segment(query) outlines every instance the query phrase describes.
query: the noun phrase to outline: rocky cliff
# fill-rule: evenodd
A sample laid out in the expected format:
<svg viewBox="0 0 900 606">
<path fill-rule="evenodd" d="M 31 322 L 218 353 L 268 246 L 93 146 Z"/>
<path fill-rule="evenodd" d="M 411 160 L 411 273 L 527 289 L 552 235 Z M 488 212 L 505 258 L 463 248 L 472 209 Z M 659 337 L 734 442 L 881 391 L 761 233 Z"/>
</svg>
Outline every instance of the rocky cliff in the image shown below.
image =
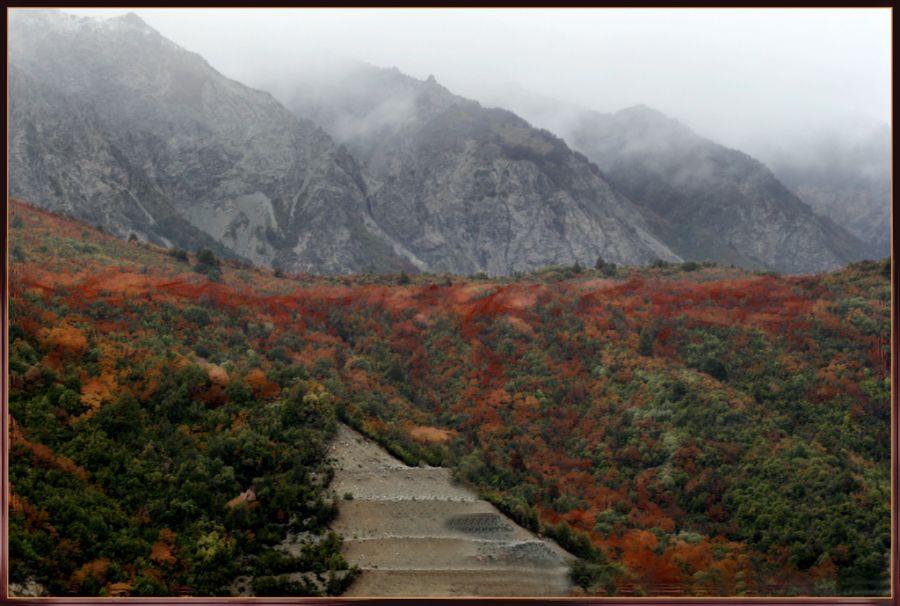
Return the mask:
<svg viewBox="0 0 900 606">
<path fill-rule="evenodd" d="M 171 43 L 133 14 L 103 21 L 74 17 L 61 12 L 24 10 L 11 13 L 11 91 L 10 194 L 91 221 L 116 233 L 187 248 L 216 247 L 258 263 L 299 271 L 334 272 L 411 267 L 366 226 L 366 190 L 354 159 L 311 122 L 296 118 L 267 93 L 251 89 L 221 75 L 199 56 Z"/>
<path fill-rule="evenodd" d="M 482 271 L 498 275 L 550 265 L 594 263 L 598 256 L 618 263 L 647 263 L 655 259 L 676 260 L 680 259 L 660 241 L 634 204 L 614 189 L 595 166 L 553 134 L 536 128 L 509 111 L 489 108 L 452 94 L 432 77 L 420 82 L 395 70 L 361 65 L 288 96 L 285 103 L 299 115 L 316 120 L 360 160 L 371 196 L 371 215 L 389 239 L 403 244 L 410 258 L 421 267 L 463 273 Z"/>
<path fill-rule="evenodd" d="M 557 136 L 504 109 L 486 107 L 451 93 L 434 79 L 416 80 L 397 71 L 358 64 L 312 79 L 298 72 L 279 84 L 281 101 L 222 76 L 201 57 L 167 40 L 133 14 L 103 21 L 75 17 L 58 11 L 20 10 L 10 13 L 10 195 L 97 223 L 118 234 L 190 249 L 205 247 L 285 270 L 330 273 L 410 269 L 503 275 L 550 265 L 593 264 L 598 256 L 615 263 L 648 263 L 654 260 L 707 260 L 791 272 L 821 271 L 872 253 L 843 227 L 819 217 L 754 158 L 704 139 L 677 122 L 643 106 L 611 114 L 567 110 Z"/>
<path fill-rule="evenodd" d="M 885 124 L 850 124 L 828 131 L 818 131 L 802 137 L 767 142 L 760 153 L 776 176 L 819 214 L 828 217 L 847 229 L 868 246 L 873 256 L 884 257 L 890 255 L 891 161 L 891 128 Z"/>
<path fill-rule="evenodd" d="M 655 233 L 674 251 L 685 259 L 731 263 L 750 268 L 764 268 L 793 273 L 813 272 L 836 268 L 852 260 L 880 255 L 847 229 L 846 215 L 855 213 L 844 198 L 836 203 L 849 209 L 844 215 L 833 214 L 840 224 L 816 213 L 805 201 L 811 199 L 802 179 L 790 181 L 805 193 L 803 200 L 781 182 L 764 163 L 738 150 L 727 148 L 701 136 L 683 124 L 647 106 L 636 106 L 612 114 L 600 113 L 514 89 L 497 92 L 493 98 L 504 100 L 523 116 L 562 135 L 570 145 L 595 162 L 614 187 L 638 204 Z M 874 213 L 887 213 L 887 206 L 875 205 Z"/>
<path fill-rule="evenodd" d="M 855 237 L 829 219 L 820 217 L 777 179 L 765 165 L 740 151 L 727 148 L 697 135 L 680 123 L 654 110 L 639 105 L 611 115 L 587 114 L 573 137 L 573 144 L 601 166 L 614 184 L 645 209 L 661 218 L 653 222 L 665 241 L 684 257 L 699 260 L 729 261 L 746 266 L 759 266 L 791 273 L 813 272 L 832 269 L 867 255 L 866 247 Z"/>
</svg>

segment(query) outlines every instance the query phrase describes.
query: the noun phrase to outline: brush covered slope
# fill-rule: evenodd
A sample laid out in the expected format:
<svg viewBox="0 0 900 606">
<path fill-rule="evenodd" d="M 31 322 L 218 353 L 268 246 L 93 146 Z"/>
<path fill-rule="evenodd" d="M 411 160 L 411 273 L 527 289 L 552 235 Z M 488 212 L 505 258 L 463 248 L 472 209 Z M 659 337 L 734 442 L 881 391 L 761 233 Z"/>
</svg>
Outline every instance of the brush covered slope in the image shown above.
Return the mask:
<svg viewBox="0 0 900 606">
<path fill-rule="evenodd" d="M 225 592 L 230 577 L 247 572 L 261 579 L 257 593 L 339 592 L 347 572 L 325 527 L 331 514 L 322 449 L 337 417 L 378 441 L 408 464 L 444 465 L 526 528 L 547 533 L 578 558 L 572 578 L 586 593 L 601 595 L 885 595 L 889 590 L 890 509 L 889 282 L 884 262 L 859 263 L 832 273 L 790 278 L 694 263 L 648 267 L 552 268 L 515 279 L 459 278 L 451 275 L 284 277 L 205 254 L 187 257 L 135 242 L 123 242 L 78 223 L 18 203 L 14 208 L 11 252 L 17 292 L 11 304 L 11 545 L 11 581 L 36 580 L 57 593 L 95 594 L 127 582 L 133 595 L 170 592 L 187 583 L 198 593 Z M 311 533 L 308 558 L 287 561 L 272 548 L 290 528 Z"/>
<path fill-rule="evenodd" d="M 337 510 L 328 486 L 333 472 L 325 456 L 336 422 L 328 391 L 281 351 L 271 351 L 265 342 L 276 330 L 257 299 L 273 292 L 254 270 L 230 268 L 222 272 L 229 286 L 217 286 L 206 277 L 223 271 L 208 250 L 191 266 L 183 252 L 174 258 L 151 245 L 130 244 L 34 208 L 16 205 L 11 236 L 14 290 L 10 309 L 10 520 L 11 584 L 36 584 L 52 595 L 96 596 L 125 591 L 132 596 L 173 595 L 184 590 L 194 595 L 230 595 L 229 585 L 240 575 L 252 575 L 256 595 L 332 595 L 342 592 L 355 576 L 340 554 L 341 538 L 327 529 Z M 306 537 L 294 556 L 275 548 L 290 534 Z M 245 299 L 238 294 L 250 288 L 259 295 Z"/>
<path fill-rule="evenodd" d="M 378 305 L 367 304 L 359 291 L 349 295 L 337 329 L 361 357 L 333 389 L 345 418 L 409 458 L 445 462 L 527 528 L 542 529 L 583 560 L 574 570 L 578 584 L 599 595 L 884 595 L 889 591 L 890 475 L 889 281 L 886 262 L 865 262 L 831 274 L 792 278 L 693 264 L 645 269 L 550 270 L 516 281 L 467 281 L 452 285 L 425 282 Z M 446 442 L 415 433 L 423 427 L 453 434 Z"/>
</svg>

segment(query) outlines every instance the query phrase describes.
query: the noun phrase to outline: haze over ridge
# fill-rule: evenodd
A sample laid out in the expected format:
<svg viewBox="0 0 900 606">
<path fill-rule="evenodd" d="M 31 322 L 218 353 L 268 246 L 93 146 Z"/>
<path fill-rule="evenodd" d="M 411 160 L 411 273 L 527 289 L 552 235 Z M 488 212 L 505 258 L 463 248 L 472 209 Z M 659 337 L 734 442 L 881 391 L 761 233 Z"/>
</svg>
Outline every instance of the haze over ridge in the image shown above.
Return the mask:
<svg viewBox="0 0 900 606">
<path fill-rule="evenodd" d="M 802 202 L 820 202 L 822 215 L 844 223 L 836 210 L 845 198 L 857 206 L 865 220 L 852 228 L 856 237 L 879 244 L 882 192 L 840 191 L 820 175 L 833 173 L 830 166 L 806 173 L 796 170 L 796 154 L 781 167 L 808 199 L 801 201 L 756 160 L 712 143 L 654 108 L 641 111 L 617 126 L 595 110 L 582 110 L 574 103 L 531 94 L 523 87 L 506 90 L 496 83 L 483 87 L 482 96 L 496 94 L 496 102 L 477 103 L 431 75 L 421 79 L 402 71 L 316 53 L 289 54 L 257 73 L 249 82 L 269 79 L 253 112 L 269 113 L 276 131 L 293 121 L 267 92 L 272 94 L 304 124 L 316 124 L 351 152 L 362 171 L 347 157 L 343 172 L 350 178 L 341 197 L 353 219 L 339 239 L 357 242 L 367 232 L 388 247 L 418 267 L 465 272 L 480 270 L 505 273 L 518 268 L 573 262 L 592 263 L 598 253 L 622 262 L 648 262 L 654 258 L 723 262 L 792 272 L 821 271 L 870 254 L 853 236 L 815 218 Z M 131 80 L 159 105 L 144 107 L 144 101 L 122 105 L 118 93 L 85 100 L 97 112 L 132 117 L 128 131 L 139 123 L 160 133 L 168 116 L 195 116 L 218 129 L 226 124 L 219 109 L 200 99 L 233 104 L 204 84 L 224 77 L 201 55 L 171 42 L 134 12 L 102 21 L 46 12 L 56 31 L 86 28 L 100 47 L 141 46 L 141 32 L 164 41 L 163 47 L 200 60 L 188 73 L 155 51 L 127 60 L 85 56 L 79 62 L 97 61 L 112 70 L 104 78 Z M 235 240 L 227 246 L 262 263 L 335 270 L 360 269 L 363 257 L 350 264 L 308 258 L 306 224 L 287 227 L 295 216 L 292 189 L 259 188 L 249 173 L 234 183 L 241 193 L 222 190 L 203 202 L 173 190 L 176 213 L 217 240 Z M 850 172 L 844 180 L 851 183 L 869 160 L 849 156 Z M 684 212 L 702 233 L 685 232 L 672 221 Z M 295 11 L 287 15 L 295 25 L 326 13 Z M 251 40 L 257 60 L 268 52 L 270 42 L 262 37 Z M 255 216 L 254 200 L 273 205 L 269 219 Z M 25 168 L 33 163 L 22 147 L 20 127 L 16 154 Z M 239 146 L 246 119 L 229 126 Z M 35 185 L 20 181 L 19 194 L 34 198 Z M 30 61 L 41 72 L 51 55 L 41 58 L 40 52 Z M 209 25 L 219 25 L 225 13 L 205 13 Z M 112 32 L 127 22 L 126 35 L 103 41 Z M 15 68 L 26 56 L 13 44 Z M 216 227 L 206 221 L 211 212 L 225 221 Z M 657 180 L 651 191 L 628 185 L 647 182 Z M 541 249 L 537 257 L 525 259 L 520 251 Z M 64 70 L 46 82 L 71 80 Z M 218 178 L 212 165 L 200 181 Z M 551 131 L 540 131 L 508 109 Z M 122 223 L 116 230 L 126 235 L 134 228 Z M 271 11 L 245 13 L 272 19 Z M 637 140 L 645 141 L 637 156 L 632 148 Z M 718 235 L 708 231 L 714 215 Z M 227 164 L 243 154 L 236 147 Z M 262 174 L 269 170 L 260 165 L 250 171 Z M 240 81 L 222 89 L 241 90 Z M 95 53 L 75 44 L 72 51 Z M 190 143 L 199 150 L 204 137 Z M 159 90 L 175 94 L 158 99 Z M 153 86 L 144 73 L 160 80 Z M 702 101 L 705 89 L 692 93 Z M 610 136 L 621 142 L 609 148 Z M 166 243 L 170 233 L 156 235 Z M 151 114 L 163 121 L 146 122 Z"/>
<path fill-rule="evenodd" d="M 200 54 L 223 74 L 254 87 L 267 88 L 297 66 L 320 63 L 336 56 L 362 60 L 383 67 L 394 67 L 421 80 L 431 74 L 456 93 L 483 102 L 499 84 L 514 82 L 524 88 L 599 111 L 610 112 L 645 102 L 724 144 L 741 147 L 762 133 L 780 132 L 862 120 L 886 123 L 890 121 L 890 12 L 877 9 L 727 9 L 437 10 L 374 10 L 270 9 L 257 10 L 145 9 L 134 11 L 166 37 Z M 127 12 L 120 9 L 70 9 L 71 13 L 102 18 Z"/>
</svg>

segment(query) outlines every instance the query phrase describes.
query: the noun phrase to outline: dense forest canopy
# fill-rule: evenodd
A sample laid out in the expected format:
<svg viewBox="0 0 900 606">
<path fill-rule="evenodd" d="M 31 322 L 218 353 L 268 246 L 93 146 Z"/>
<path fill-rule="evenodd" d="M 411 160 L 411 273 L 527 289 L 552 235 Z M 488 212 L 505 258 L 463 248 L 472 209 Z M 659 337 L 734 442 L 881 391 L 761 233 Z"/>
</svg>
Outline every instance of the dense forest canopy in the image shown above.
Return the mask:
<svg viewBox="0 0 900 606">
<path fill-rule="evenodd" d="M 889 591 L 890 489 L 889 264 L 860 262 L 834 273 L 788 277 L 696 263 L 556 268 L 500 279 L 427 274 L 324 277 L 284 274 L 199 254 L 122 241 L 86 225 L 14 202 L 10 247 L 14 291 L 10 307 L 11 523 L 11 582 L 38 581 L 54 594 L 107 595 L 125 586 L 131 595 L 172 595 L 187 587 L 196 595 L 228 595 L 236 577 L 251 576 L 256 594 L 326 595 L 340 593 L 355 575 L 340 555 L 340 538 L 327 530 L 336 508 L 325 447 L 338 421 L 349 423 L 410 464 L 446 465 L 521 524 L 554 537 L 580 559 L 572 577 L 587 592 L 602 595 L 884 595 Z M 298 556 L 277 548 L 289 533 L 304 543 Z"/>
</svg>

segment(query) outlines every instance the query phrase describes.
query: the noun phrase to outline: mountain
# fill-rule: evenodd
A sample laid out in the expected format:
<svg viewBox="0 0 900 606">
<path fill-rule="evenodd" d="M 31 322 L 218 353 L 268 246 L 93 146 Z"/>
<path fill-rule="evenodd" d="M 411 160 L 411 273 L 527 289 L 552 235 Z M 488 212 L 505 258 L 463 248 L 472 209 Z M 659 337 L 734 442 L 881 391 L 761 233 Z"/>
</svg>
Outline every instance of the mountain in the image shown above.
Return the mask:
<svg viewBox="0 0 900 606">
<path fill-rule="evenodd" d="M 819 216 L 758 160 L 738 150 L 727 148 L 697 134 L 680 122 L 646 106 L 631 107 L 612 114 L 596 112 L 515 90 L 510 93 L 495 93 L 495 98 L 502 99 L 530 120 L 556 130 L 574 147 L 595 163 L 614 186 L 642 208 L 648 222 L 663 241 L 684 259 L 730 263 L 752 268 L 764 268 L 793 273 L 812 272 L 833 269 L 856 259 L 879 255 L 834 220 Z"/>
<path fill-rule="evenodd" d="M 343 69 L 321 69 L 315 79 L 299 70 L 277 86 L 282 101 L 222 76 L 201 57 L 167 40 L 133 13 L 101 22 L 55 11 L 20 10 L 10 13 L 10 194 L 98 224 L 118 235 L 188 249 L 208 248 L 270 267 L 320 273 L 420 270 L 503 275 L 552 265 L 593 264 L 599 256 L 620 264 L 646 264 L 656 260 L 707 260 L 791 272 L 819 272 L 874 253 L 846 230 L 816 214 L 756 160 L 699 136 L 658 112 L 640 106 L 611 115 L 560 108 L 566 119 L 558 131 L 573 146 L 511 112 L 454 95 L 431 77 L 422 81 L 388 69 L 359 64 Z"/>
<path fill-rule="evenodd" d="M 323 109 L 307 114 L 329 128 L 346 150 L 309 119 L 295 116 L 269 95 L 223 77 L 201 57 L 170 42 L 133 14 L 103 21 L 74 17 L 58 11 L 14 11 L 11 22 L 12 139 L 10 145 L 11 194 L 101 225 L 117 234 L 184 248 L 212 247 L 261 264 L 296 271 L 335 273 L 374 270 L 418 269 L 502 274 L 556 264 L 592 264 L 599 255 L 618 263 L 646 263 L 656 259 L 679 260 L 654 234 L 634 205 L 610 186 L 596 168 L 554 136 L 534 129 L 512 113 L 488 109 L 454 96 L 433 81 L 417 82 L 398 73 L 376 71 L 374 77 L 407 89 L 402 100 L 393 87 L 379 94 L 373 81 L 360 80 L 345 104 L 330 94 L 331 116 Z M 299 82 L 292 88 L 310 96 L 310 83 Z"/>
<path fill-rule="evenodd" d="M 792 273 L 828 270 L 867 256 L 866 247 L 847 231 L 828 219 L 819 217 L 779 181 L 762 163 L 743 153 L 702 138 L 680 123 L 654 110 L 638 106 L 609 115 L 588 115 L 574 135 L 573 144 L 601 166 L 616 185 L 639 204 L 663 218 L 668 224 L 666 241 L 686 257 L 701 260 L 715 260 L 722 250 L 734 251 L 748 265 L 756 263 L 766 267 Z"/>
<path fill-rule="evenodd" d="M 869 246 L 877 256 L 890 256 L 891 159 L 890 127 L 885 124 L 863 124 L 844 125 L 799 136 L 793 136 L 766 142 L 757 153 L 764 158 L 776 176 L 818 213 L 845 227 Z"/>
<path fill-rule="evenodd" d="M 296 118 L 269 95 L 223 77 L 201 57 L 170 42 L 133 14 L 102 21 L 76 17 L 57 11 L 18 10 L 10 13 L 10 95 L 11 99 L 10 194 L 85 219 L 124 237 L 132 234 L 155 243 L 194 249 L 206 246 L 238 255 L 255 263 L 293 270 L 332 273 L 361 270 L 370 266 L 387 271 L 411 266 L 366 225 L 366 189 L 354 159 L 311 122 Z"/>
<path fill-rule="evenodd" d="M 612 187 L 595 166 L 553 134 L 536 128 L 508 110 L 484 108 L 478 103 L 453 94 L 430 77 L 423 82 L 396 71 L 359 64 L 315 79 L 296 74 L 297 88 L 283 93 L 284 103 L 299 116 L 314 120 L 357 158 L 366 178 L 372 217 L 390 240 L 401 243 L 412 261 L 423 268 L 461 273 L 484 271 L 496 275 L 529 270 L 548 265 L 593 264 L 599 256 L 617 263 L 647 263 L 656 259 L 680 260 L 656 235 L 635 205 Z"/>
</svg>

